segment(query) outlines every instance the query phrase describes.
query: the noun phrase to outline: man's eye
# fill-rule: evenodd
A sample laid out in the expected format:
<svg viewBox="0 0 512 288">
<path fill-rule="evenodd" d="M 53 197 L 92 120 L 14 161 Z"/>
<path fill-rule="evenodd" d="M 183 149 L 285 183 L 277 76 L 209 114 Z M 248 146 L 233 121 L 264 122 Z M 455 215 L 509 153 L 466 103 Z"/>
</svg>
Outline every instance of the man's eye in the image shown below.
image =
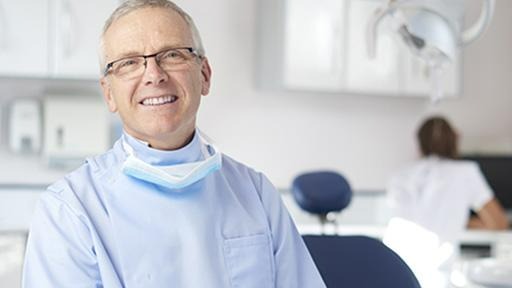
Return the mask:
<svg viewBox="0 0 512 288">
<path fill-rule="evenodd" d="M 128 59 L 124 60 L 118 63 L 118 67 L 121 68 L 125 67 L 129 67 L 137 64 L 139 62 L 135 59 Z"/>
<path fill-rule="evenodd" d="M 180 60 L 185 59 L 185 58 L 184 54 L 178 51 L 174 50 L 170 51 L 169 51 L 163 55 L 162 59 L 175 60 Z"/>
</svg>

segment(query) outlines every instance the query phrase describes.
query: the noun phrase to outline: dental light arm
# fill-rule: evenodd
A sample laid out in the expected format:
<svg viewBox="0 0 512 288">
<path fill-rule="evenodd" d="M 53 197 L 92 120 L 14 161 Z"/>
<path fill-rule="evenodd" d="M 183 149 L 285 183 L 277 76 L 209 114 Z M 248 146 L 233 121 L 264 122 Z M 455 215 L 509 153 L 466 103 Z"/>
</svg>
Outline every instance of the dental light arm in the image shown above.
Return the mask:
<svg viewBox="0 0 512 288">
<path fill-rule="evenodd" d="M 489 25 L 493 16 L 495 8 L 495 0 L 488 0 L 483 2 L 481 12 L 478 20 L 469 28 L 464 31 L 462 35 L 462 45 L 466 45 L 474 41 L 485 32 Z"/>
</svg>

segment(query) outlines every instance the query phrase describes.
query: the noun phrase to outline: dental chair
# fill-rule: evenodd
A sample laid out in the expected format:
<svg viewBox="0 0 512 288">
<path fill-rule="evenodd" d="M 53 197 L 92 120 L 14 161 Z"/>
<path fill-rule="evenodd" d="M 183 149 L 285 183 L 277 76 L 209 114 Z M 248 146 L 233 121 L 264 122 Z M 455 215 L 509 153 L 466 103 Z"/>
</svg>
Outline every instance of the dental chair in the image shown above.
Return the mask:
<svg viewBox="0 0 512 288">
<path fill-rule="evenodd" d="M 328 288 L 346 287 L 353 288 L 421 288 L 420 284 L 411 270 L 403 260 L 394 252 L 379 240 L 365 236 L 346 236 L 324 235 L 304 235 L 303 239 L 325 283 Z"/>
<path fill-rule="evenodd" d="M 352 190 L 347 180 L 339 173 L 332 171 L 317 171 L 313 172 L 309 172 L 298 175 L 293 181 L 291 191 L 296 202 L 300 208 L 310 213 L 318 215 L 323 229 L 327 222 L 332 223 L 336 226 L 336 217 L 328 217 L 329 214 L 335 214 L 340 212 L 349 205 L 352 197 Z"/>
</svg>

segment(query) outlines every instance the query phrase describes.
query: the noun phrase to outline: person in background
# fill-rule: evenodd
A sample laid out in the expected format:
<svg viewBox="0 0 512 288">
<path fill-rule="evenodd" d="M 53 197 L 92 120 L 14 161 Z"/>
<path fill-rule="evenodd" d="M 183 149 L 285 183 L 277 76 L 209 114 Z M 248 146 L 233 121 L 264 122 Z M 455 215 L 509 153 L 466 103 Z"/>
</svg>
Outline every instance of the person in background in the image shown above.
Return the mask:
<svg viewBox="0 0 512 288">
<path fill-rule="evenodd" d="M 393 177 L 389 183 L 387 190 L 394 216 L 411 221 L 437 234 L 441 240 L 453 240 L 467 227 L 472 228 L 496 230 L 508 229 L 509 225 L 505 212 L 493 194 L 478 165 L 474 162 L 458 159 L 458 135 L 447 120 L 442 117 L 435 116 L 425 120 L 418 131 L 417 138 L 421 152 L 422 158 Z M 476 212 L 476 215 L 470 218 L 470 209 Z"/>
<path fill-rule="evenodd" d="M 108 152 L 88 159 L 85 164 L 49 187 L 42 197 L 35 212 L 28 239 L 23 276 L 23 287 L 211 287 L 268 288 L 272 287 L 317 288 L 325 286 L 305 245 L 276 190 L 265 176 L 225 155 L 214 145 L 206 140 L 195 124 L 201 98 L 209 93 L 212 72 L 197 29 L 189 15 L 173 3 L 166 0 L 130 0 L 122 3 L 106 22 L 101 39 L 100 61 L 103 68 L 101 88 L 110 111 L 118 113 L 123 123 L 124 133 Z"/>
</svg>

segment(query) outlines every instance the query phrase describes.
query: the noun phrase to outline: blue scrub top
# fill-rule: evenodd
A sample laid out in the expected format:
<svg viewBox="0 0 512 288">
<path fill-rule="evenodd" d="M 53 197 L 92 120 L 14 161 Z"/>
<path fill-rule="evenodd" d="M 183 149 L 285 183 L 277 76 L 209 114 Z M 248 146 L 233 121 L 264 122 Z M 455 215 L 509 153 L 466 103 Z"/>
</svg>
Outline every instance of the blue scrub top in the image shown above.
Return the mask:
<svg viewBox="0 0 512 288">
<path fill-rule="evenodd" d="M 320 288 L 325 286 L 303 242 L 281 200 L 279 194 L 266 177 L 224 155 L 221 169 L 183 189 L 172 190 L 133 178 L 122 173 L 121 168 L 127 156 L 119 139 L 111 150 L 101 155 L 87 160 L 85 164 L 48 188 L 42 196 L 35 213 L 28 239 L 23 277 L 23 287 L 160 287 L 229 287 L 254 288 L 273 287 L 298 288 L 303 287 Z M 177 151 L 164 151 L 153 149 L 127 135 L 123 135 L 139 159 L 154 165 L 166 165 L 191 162 L 203 159 L 200 147 L 204 144 L 196 132 L 193 141 Z"/>
</svg>

